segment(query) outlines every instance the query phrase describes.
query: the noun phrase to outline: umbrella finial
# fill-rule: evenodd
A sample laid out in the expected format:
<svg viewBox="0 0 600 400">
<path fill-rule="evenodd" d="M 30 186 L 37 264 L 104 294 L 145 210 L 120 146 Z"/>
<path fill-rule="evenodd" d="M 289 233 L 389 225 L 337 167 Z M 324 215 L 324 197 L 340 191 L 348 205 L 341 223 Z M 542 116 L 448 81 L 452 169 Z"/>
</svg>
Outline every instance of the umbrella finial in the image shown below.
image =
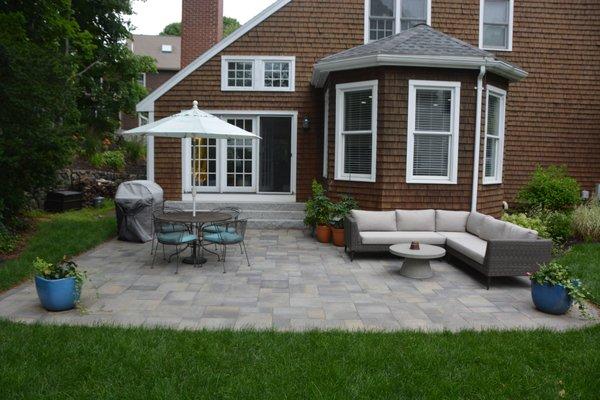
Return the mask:
<svg viewBox="0 0 600 400">
<path fill-rule="evenodd" d="M 198 101 L 194 100 L 193 103 L 193 107 L 194 109 L 198 109 Z"/>
</svg>

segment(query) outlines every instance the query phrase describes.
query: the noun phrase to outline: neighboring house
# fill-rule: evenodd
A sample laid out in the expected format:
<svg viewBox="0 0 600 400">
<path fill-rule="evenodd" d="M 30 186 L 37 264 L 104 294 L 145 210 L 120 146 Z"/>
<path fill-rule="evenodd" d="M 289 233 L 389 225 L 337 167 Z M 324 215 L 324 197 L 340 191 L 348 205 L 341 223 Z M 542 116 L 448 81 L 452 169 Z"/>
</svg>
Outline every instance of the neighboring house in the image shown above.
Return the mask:
<svg viewBox="0 0 600 400">
<path fill-rule="evenodd" d="M 262 136 L 258 144 L 237 141 L 149 139 L 148 176 L 162 186 L 169 200 L 190 199 L 192 168 L 200 164 L 200 191 L 206 201 L 237 199 L 245 201 L 305 201 L 310 195 L 311 179 L 324 178 L 333 197 L 351 193 L 365 209 L 415 208 L 474 209 L 498 215 L 504 199 L 510 202 L 538 164 L 565 164 L 584 189 L 591 190 L 600 180 L 600 51 L 600 3 L 595 0 L 566 0 L 562 2 L 495 0 L 279 0 L 224 40 L 220 36 L 222 0 L 183 0 L 182 70 L 139 104 L 138 112 L 147 112 L 152 121 L 192 107 L 192 100 L 199 100 L 200 107 Z"/>
<path fill-rule="evenodd" d="M 139 55 L 149 56 L 155 59 L 157 71 L 154 73 L 144 73 L 139 76 L 138 82 L 147 89 L 149 95 L 175 75 L 181 68 L 181 38 L 177 36 L 143 35 L 132 35 L 132 39 L 127 41 L 127 46 L 134 54 Z M 122 115 L 121 120 L 121 129 L 126 130 L 131 129 L 147 122 L 147 113 L 141 113 L 136 116 Z"/>
</svg>

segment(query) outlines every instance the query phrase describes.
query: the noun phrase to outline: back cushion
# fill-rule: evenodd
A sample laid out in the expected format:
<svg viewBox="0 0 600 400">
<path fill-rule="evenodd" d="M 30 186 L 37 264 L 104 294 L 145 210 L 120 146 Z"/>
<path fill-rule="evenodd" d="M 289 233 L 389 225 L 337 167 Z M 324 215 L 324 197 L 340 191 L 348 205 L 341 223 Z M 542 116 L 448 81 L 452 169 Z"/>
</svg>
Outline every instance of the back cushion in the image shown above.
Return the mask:
<svg viewBox="0 0 600 400">
<path fill-rule="evenodd" d="M 488 240 L 501 239 L 505 238 L 505 231 L 507 227 L 507 222 L 501 221 L 487 215 L 483 222 L 479 234 L 480 239 Z"/>
<path fill-rule="evenodd" d="M 466 231 L 474 235 L 479 236 L 479 235 L 483 222 L 488 216 L 477 212 L 471 212 L 467 220 Z"/>
<path fill-rule="evenodd" d="M 352 217 L 356 220 L 359 231 L 396 231 L 396 217 L 394 211 L 385 212 L 383 211 L 374 211 L 352 210 L 351 213 Z"/>
<path fill-rule="evenodd" d="M 435 210 L 430 209 L 428 210 L 396 210 L 397 231 L 426 231 L 435 232 Z"/>
<path fill-rule="evenodd" d="M 436 231 L 443 232 L 465 232 L 468 218 L 470 214 L 469 212 L 461 211 L 454 211 L 436 210 Z"/>
<path fill-rule="evenodd" d="M 538 235 L 536 231 L 525 228 L 512 223 L 506 222 L 504 237 L 506 239 L 529 240 L 533 240 L 538 239 Z"/>
</svg>

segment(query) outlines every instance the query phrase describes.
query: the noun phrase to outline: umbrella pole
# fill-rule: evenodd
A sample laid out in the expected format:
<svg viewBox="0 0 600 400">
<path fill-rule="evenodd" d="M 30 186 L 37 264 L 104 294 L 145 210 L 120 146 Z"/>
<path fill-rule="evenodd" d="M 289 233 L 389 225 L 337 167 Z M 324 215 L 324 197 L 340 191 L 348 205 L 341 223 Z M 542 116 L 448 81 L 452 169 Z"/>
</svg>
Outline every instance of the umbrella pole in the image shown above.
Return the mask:
<svg viewBox="0 0 600 400">
<path fill-rule="evenodd" d="M 197 157 L 196 160 L 196 168 L 197 170 L 193 172 L 194 179 L 193 180 L 192 197 L 193 195 L 193 217 L 196 217 L 196 201 L 197 187 L 197 183 L 199 171 L 199 157 Z"/>
</svg>

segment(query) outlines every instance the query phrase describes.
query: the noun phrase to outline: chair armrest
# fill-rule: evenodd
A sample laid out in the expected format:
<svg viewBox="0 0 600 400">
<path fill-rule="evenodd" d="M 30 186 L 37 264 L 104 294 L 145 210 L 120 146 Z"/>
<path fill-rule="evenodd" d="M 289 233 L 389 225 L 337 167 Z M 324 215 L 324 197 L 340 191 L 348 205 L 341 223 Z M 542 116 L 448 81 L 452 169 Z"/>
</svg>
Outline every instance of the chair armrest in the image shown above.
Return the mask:
<svg viewBox="0 0 600 400">
<path fill-rule="evenodd" d="M 548 262 L 552 259 L 552 248 L 553 244 L 551 240 L 542 239 L 532 240 L 499 239 L 488 241 L 484 264 L 486 264 L 491 268 L 497 267 L 524 268 L 529 268 L 526 272 L 536 272 L 540 264 Z"/>
<path fill-rule="evenodd" d="M 344 220 L 344 231 L 346 247 L 351 251 L 357 248 L 361 243 L 358 226 L 356 220 L 350 216 L 346 216 Z"/>
</svg>

